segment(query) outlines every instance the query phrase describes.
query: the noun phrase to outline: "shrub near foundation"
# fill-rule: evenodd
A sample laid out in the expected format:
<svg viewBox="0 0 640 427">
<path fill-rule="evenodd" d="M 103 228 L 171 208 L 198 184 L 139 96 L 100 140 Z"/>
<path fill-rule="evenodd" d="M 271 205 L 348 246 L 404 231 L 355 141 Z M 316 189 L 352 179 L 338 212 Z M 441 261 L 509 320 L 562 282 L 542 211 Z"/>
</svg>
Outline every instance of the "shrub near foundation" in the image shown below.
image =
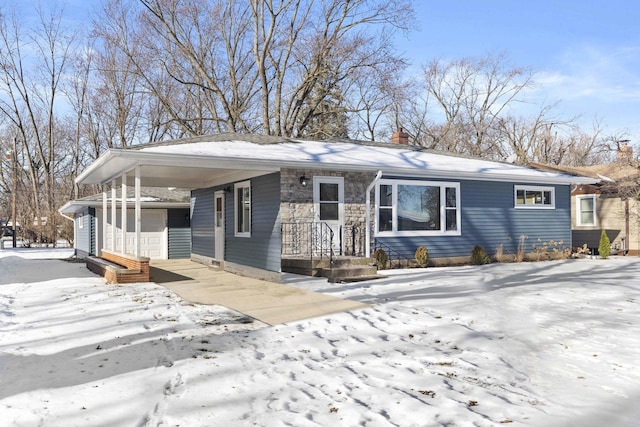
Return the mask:
<svg viewBox="0 0 640 427">
<path fill-rule="evenodd" d="M 477 245 L 472 249 L 471 256 L 471 265 L 482 265 L 490 263 L 490 259 L 485 249 L 481 245 Z"/>
<path fill-rule="evenodd" d="M 427 248 L 423 246 L 421 246 L 416 249 L 415 255 L 415 259 L 419 266 L 423 267 L 427 267 L 428 266 L 429 256 Z"/>
<path fill-rule="evenodd" d="M 382 249 L 378 249 L 374 252 L 374 256 L 376 263 L 378 269 L 385 269 L 387 265 L 389 258 L 386 252 Z"/>
</svg>

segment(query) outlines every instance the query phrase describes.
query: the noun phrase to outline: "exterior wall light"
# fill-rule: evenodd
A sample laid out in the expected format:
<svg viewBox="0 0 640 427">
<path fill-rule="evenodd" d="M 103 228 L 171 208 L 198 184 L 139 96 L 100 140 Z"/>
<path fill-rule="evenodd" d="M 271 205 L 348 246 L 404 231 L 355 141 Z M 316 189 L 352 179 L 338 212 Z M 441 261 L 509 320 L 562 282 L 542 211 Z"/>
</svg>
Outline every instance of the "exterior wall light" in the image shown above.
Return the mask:
<svg viewBox="0 0 640 427">
<path fill-rule="evenodd" d="M 302 186 L 305 187 L 307 186 L 309 180 L 310 179 L 306 177 L 304 173 L 302 174 L 304 175 L 300 176 L 299 181 Z"/>
</svg>

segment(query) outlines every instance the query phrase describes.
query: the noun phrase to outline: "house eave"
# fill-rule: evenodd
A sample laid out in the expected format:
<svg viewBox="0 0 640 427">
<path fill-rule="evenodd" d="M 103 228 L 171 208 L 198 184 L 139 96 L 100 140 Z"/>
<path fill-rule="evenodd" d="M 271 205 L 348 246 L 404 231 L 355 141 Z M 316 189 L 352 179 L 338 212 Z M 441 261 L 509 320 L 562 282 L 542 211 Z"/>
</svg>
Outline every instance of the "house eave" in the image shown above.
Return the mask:
<svg viewBox="0 0 640 427">
<path fill-rule="evenodd" d="M 85 208 L 102 208 L 102 201 L 86 200 L 76 200 L 65 203 L 59 210 L 60 213 L 75 214 Z M 160 201 L 156 202 L 149 202 L 141 201 L 141 209 L 171 209 L 190 208 L 190 202 L 164 202 Z M 131 200 L 128 200 L 127 205 L 128 208 L 132 208 L 135 202 Z M 121 208 L 122 204 L 120 199 L 117 199 L 116 203 L 118 208 Z M 111 199 L 108 202 L 108 207 L 111 208 Z"/>
<path fill-rule="evenodd" d="M 122 149 L 110 149 L 77 177 L 76 184 L 94 184 L 103 185 L 133 170 L 138 166 L 175 168 L 175 173 L 170 177 L 157 178 L 153 185 L 169 184 L 182 188 L 204 188 L 210 183 L 210 179 L 185 177 L 184 171 L 196 169 L 226 171 L 230 174 L 234 171 L 251 171 L 264 173 L 277 172 L 283 168 L 321 170 L 336 170 L 374 173 L 382 169 L 385 175 L 409 176 L 448 179 L 460 179 L 505 182 L 534 183 L 566 185 L 594 183 L 598 180 L 589 177 L 575 176 L 536 170 L 532 173 L 520 173 L 503 170 L 502 172 L 446 170 L 431 168 L 404 168 L 392 167 L 382 168 L 377 164 L 352 164 L 321 162 L 310 159 L 299 160 L 241 159 L 237 157 L 164 153 Z M 142 178 L 152 180 L 149 176 Z"/>
</svg>

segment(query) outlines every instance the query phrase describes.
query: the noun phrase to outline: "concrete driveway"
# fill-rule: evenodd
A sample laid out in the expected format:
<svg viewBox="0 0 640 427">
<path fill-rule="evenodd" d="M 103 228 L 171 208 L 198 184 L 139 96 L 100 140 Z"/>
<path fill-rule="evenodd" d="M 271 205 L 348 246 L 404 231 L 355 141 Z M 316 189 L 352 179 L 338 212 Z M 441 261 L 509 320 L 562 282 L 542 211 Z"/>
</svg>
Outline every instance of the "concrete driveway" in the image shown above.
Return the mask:
<svg viewBox="0 0 640 427">
<path fill-rule="evenodd" d="M 270 325 L 282 324 L 335 313 L 367 308 L 366 304 L 322 294 L 286 285 L 240 276 L 227 272 L 213 269 L 201 264 L 188 260 L 153 260 L 150 265 L 150 280 L 170 289 L 182 298 L 195 303 L 221 305 L 247 315 Z"/>
</svg>

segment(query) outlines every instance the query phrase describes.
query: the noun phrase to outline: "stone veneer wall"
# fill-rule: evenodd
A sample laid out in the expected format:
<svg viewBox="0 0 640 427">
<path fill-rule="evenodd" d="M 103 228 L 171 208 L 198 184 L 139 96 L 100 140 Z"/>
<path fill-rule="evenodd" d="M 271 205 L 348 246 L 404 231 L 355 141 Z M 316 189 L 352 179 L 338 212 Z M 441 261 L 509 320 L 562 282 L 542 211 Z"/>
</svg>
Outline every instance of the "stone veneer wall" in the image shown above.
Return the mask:
<svg viewBox="0 0 640 427">
<path fill-rule="evenodd" d="M 344 216 L 345 225 L 365 222 L 366 206 L 366 189 L 375 177 L 376 173 L 346 172 L 323 170 L 281 169 L 281 219 L 282 223 L 301 222 L 310 222 L 314 221 L 313 202 L 313 176 L 344 177 Z M 305 188 L 300 184 L 299 177 L 304 174 L 310 180 Z M 371 192 L 372 215 L 374 203 L 374 191 Z"/>
<path fill-rule="evenodd" d="M 376 173 L 350 172 L 323 170 L 281 169 L 281 201 L 280 218 L 282 224 L 301 223 L 312 223 L 314 219 L 313 190 L 313 176 L 334 177 L 344 177 L 344 220 L 345 226 L 358 225 L 364 226 L 366 213 L 366 189 L 375 178 Z M 374 189 L 371 193 L 371 222 L 372 227 L 375 215 L 374 208 L 375 204 Z M 301 185 L 299 179 L 303 174 L 309 179 L 306 188 Z M 287 242 L 287 236 L 283 236 L 284 241 Z M 364 239 L 364 231 L 361 238 Z M 286 232 L 286 228 L 282 230 Z"/>
</svg>

